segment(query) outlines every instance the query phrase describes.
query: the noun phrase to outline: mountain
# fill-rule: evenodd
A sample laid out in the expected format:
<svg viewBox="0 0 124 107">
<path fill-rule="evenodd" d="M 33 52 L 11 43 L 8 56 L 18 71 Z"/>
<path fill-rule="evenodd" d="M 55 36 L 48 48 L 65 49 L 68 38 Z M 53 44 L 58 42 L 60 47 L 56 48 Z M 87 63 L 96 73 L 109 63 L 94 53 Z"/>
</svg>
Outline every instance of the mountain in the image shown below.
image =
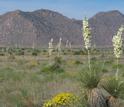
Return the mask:
<svg viewBox="0 0 124 107">
<path fill-rule="evenodd" d="M 108 46 L 112 46 L 112 37 L 116 34 L 118 30 L 121 25 L 124 25 L 124 15 L 118 11 L 116 10 L 112 11 L 106 12 L 101 12 L 95 15 L 94 17 L 90 18 L 89 22 L 92 30 L 93 39 L 94 45 L 96 42 L 96 46 L 104 46 L 104 47 Z M 124 39 L 124 36 L 123 37 Z"/>
<path fill-rule="evenodd" d="M 25 12 L 18 10 L 11 12 L 9 12 L 3 15 L 0 15 L 0 46 L 9 46 L 28 47 L 47 47 L 49 42 L 51 38 L 53 38 L 55 44 L 59 41 L 60 36 L 62 39 L 62 41 L 64 45 L 68 39 L 72 44 L 73 45 L 77 46 L 78 45 L 82 45 L 83 38 L 82 37 L 82 30 L 81 32 L 82 26 L 82 21 L 80 20 L 71 19 L 57 12 L 49 10 L 42 9 L 37 11 L 29 12 Z M 100 46 L 111 46 L 111 41 L 112 37 L 117 31 L 121 24 L 124 24 L 124 15 L 118 11 L 114 10 L 116 11 L 102 12 L 101 12 L 89 19 L 89 22 L 92 30 L 93 40 L 93 45 Z"/>
</svg>

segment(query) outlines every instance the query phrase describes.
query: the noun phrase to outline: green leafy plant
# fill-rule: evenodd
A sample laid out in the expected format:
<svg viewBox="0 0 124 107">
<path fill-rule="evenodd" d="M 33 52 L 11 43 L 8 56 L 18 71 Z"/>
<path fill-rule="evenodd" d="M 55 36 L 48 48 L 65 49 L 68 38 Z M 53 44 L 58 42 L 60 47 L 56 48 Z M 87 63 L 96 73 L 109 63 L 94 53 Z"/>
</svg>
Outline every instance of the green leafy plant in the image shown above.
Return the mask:
<svg viewBox="0 0 124 107">
<path fill-rule="evenodd" d="M 24 49 L 16 49 L 15 54 L 18 55 L 24 55 L 25 54 Z"/>
<path fill-rule="evenodd" d="M 55 73 L 53 72 L 58 73 L 64 72 L 64 69 L 62 65 L 62 61 L 61 57 L 55 57 L 54 60 L 54 62 L 46 65 L 46 66 L 43 67 L 41 71 L 44 72 L 50 72 Z"/>
<path fill-rule="evenodd" d="M 94 72 L 85 70 L 86 71 L 81 72 L 80 75 L 80 80 L 83 87 L 87 89 L 92 89 L 97 87 L 98 83 L 99 83 L 101 78 L 99 77 L 101 77 L 99 72 L 95 71 Z"/>
<path fill-rule="evenodd" d="M 37 49 L 33 49 L 32 54 L 34 56 L 36 56 L 41 52 Z"/>
<path fill-rule="evenodd" d="M 116 79 L 116 77 L 114 76 L 112 77 L 105 78 L 100 82 L 100 86 L 104 89 L 110 94 L 106 99 L 107 103 L 108 103 L 108 107 L 120 107 L 119 104 L 120 106 L 119 99 L 124 99 L 124 81 L 120 78 Z"/>
<path fill-rule="evenodd" d="M 123 79 L 119 78 L 118 80 L 113 76 L 114 77 L 109 77 L 105 78 L 100 82 L 100 86 L 104 89 L 112 96 L 115 98 L 122 98 L 123 100 L 124 96 L 124 83 Z"/>
<path fill-rule="evenodd" d="M 83 34 L 85 45 L 86 51 L 87 49 L 88 57 L 88 69 L 87 69 L 82 72 L 81 72 L 80 76 L 80 80 L 83 88 L 85 88 L 85 90 L 87 101 L 88 107 L 107 107 L 107 105 L 104 97 L 100 89 L 97 87 L 101 79 L 101 72 L 103 68 L 101 67 L 102 68 L 100 72 L 99 65 L 97 68 L 96 58 L 95 58 L 91 60 L 90 54 L 91 48 L 91 31 L 89 27 L 88 20 L 86 17 L 83 21 Z M 92 67 L 91 65 L 92 63 Z"/>
</svg>

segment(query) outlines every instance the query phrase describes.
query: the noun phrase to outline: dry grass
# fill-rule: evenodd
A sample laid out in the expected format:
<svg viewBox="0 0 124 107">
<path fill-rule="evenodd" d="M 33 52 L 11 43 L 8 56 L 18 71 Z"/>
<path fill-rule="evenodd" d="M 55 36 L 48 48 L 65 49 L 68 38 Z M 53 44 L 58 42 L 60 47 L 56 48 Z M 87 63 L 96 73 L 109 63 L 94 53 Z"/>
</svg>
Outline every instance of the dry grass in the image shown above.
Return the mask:
<svg viewBox="0 0 124 107">
<path fill-rule="evenodd" d="M 48 59 L 49 59 L 47 55 L 32 56 L 28 55 L 30 56 L 15 56 L 16 59 L 15 59 L 11 61 L 6 57 L 8 56 L 1 56 L 0 59 L 0 107 L 42 107 L 42 104 L 47 100 L 58 93 L 65 92 L 72 92 L 76 94 L 77 95 L 81 95 L 80 87 L 80 83 L 79 82 L 78 77 L 83 68 L 87 66 L 86 60 L 87 60 L 86 56 L 78 55 L 79 56 L 69 55 L 62 56 L 64 61 L 64 66 L 65 72 L 61 73 L 45 73 L 41 72 L 42 67 L 46 64 L 48 63 Z M 111 66 L 113 62 L 108 62 L 107 61 L 106 66 L 108 71 L 112 70 L 112 66 Z M 80 61 L 82 63 L 76 63 Z M 122 71 L 124 68 L 122 67 L 121 67 Z"/>
</svg>

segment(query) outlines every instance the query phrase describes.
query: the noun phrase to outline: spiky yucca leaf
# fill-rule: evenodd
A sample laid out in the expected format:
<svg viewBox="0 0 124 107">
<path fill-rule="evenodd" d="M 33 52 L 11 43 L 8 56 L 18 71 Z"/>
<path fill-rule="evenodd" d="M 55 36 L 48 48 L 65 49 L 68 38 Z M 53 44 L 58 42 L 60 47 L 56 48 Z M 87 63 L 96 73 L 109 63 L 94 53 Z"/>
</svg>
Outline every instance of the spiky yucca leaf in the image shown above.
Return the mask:
<svg viewBox="0 0 124 107">
<path fill-rule="evenodd" d="M 100 75 L 101 74 L 96 71 L 85 71 L 80 74 L 80 79 L 81 83 L 84 88 L 91 89 L 96 88 L 100 80 L 101 75 L 100 77 Z"/>
<path fill-rule="evenodd" d="M 118 80 L 114 77 L 116 76 L 112 77 L 111 77 L 103 79 L 100 83 L 100 86 L 106 90 L 109 94 L 115 98 L 124 98 L 124 81 L 121 81 L 123 80 L 119 78 Z"/>
<path fill-rule="evenodd" d="M 91 71 L 89 70 L 87 66 L 88 66 L 88 65 L 84 67 L 82 72 L 80 74 L 80 80 L 83 87 L 87 89 L 91 89 L 96 88 L 101 79 L 103 73 L 102 72 L 102 63 L 94 61 L 91 61 L 92 64 Z"/>
</svg>

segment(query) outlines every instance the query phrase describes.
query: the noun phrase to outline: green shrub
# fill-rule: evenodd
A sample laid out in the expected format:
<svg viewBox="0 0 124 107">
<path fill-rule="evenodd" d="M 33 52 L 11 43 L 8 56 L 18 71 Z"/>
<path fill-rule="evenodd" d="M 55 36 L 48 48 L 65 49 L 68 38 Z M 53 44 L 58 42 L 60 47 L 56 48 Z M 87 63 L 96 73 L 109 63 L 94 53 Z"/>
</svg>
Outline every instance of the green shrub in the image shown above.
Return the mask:
<svg viewBox="0 0 124 107">
<path fill-rule="evenodd" d="M 115 98 L 120 98 L 124 99 L 124 82 L 122 78 L 116 79 L 116 77 L 114 76 L 110 76 L 112 77 L 105 77 L 101 80 L 100 85 L 102 88 L 106 90 L 109 94 Z"/>
<path fill-rule="evenodd" d="M 91 69 L 88 68 L 88 64 L 87 66 L 86 64 L 81 72 L 79 78 L 80 76 L 80 79 L 81 83 L 84 88 L 91 89 L 96 88 L 101 79 L 102 75 L 103 75 L 103 71 L 101 71 L 106 68 L 104 68 L 102 69 L 102 63 L 97 61 L 93 61 L 95 60 L 91 61 Z"/>
<path fill-rule="evenodd" d="M 118 64 L 117 66 L 117 64 L 113 64 L 112 68 L 115 69 L 118 67 L 119 68 L 123 68 L 123 65 L 122 64 Z"/>
<path fill-rule="evenodd" d="M 8 56 L 8 60 L 12 61 L 16 59 L 14 54 L 11 54 Z"/>
<path fill-rule="evenodd" d="M 13 48 L 9 48 L 8 51 L 9 56 L 10 55 L 14 53 L 14 52 Z"/>
<path fill-rule="evenodd" d="M 34 56 L 37 56 L 40 52 L 38 49 L 34 49 L 32 52 L 33 57 Z"/>
<path fill-rule="evenodd" d="M 25 54 L 24 49 L 17 49 L 15 53 L 17 55 L 24 55 Z"/>
<path fill-rule="evenodd" d="M 3 53 L 0 53 L 0 56 L 5 56 L 5 53 L 1 52 Z"/>
<path fill-rule="evenodd" d="M 95 71 L 83 71 L 80 75 L 80 79 L 82 87 L 89 89 L 92 89 L 97 87 L 98 83 L 99 83 L 101 78 L 99 77 L 101 77 L 99 73 Z"/>
<path fill-rule="evenodd" d="M 79 51 L 73 51 L 73 55 L 81 55 L 86 53 L 82 50 L 77 50 Z"/>
<path fill-rule="evenodd" d="M 110 72 L 106 69 L 104 68 L 103 67 L 102 72 L 105 73 Z"/>
<path fill-rule="evenodd" d="M 55 57 L 54 60 L 54 62 L 47 65 L 43 67 L 41 71 L 44 72 L 55 72 L 59 73 L 64 72 L 63 66 L 62 65 L 62 61 L 61 57 Z"/>
<path fill-rule="evenodd" d="M 53 63 L 54 64 L 49 64 L 44 67 L 43 67 L 41 71 L 44 72 L 52 72 L 55 73 L 53 72 L 59 73 L 64 72 L 64 70 L 60 65 Z"/>
<path fill-rule="evenodd" d="M 82 62 L 78 60 L 76 60 L 75 63 L 77 65 L 82 64 Z"/>
<path fill-rule="evenodd" d="M 36 60 L 32 60 L 30 61 L 26 64 L 29 69 L 31 69 L 39 65 L 38 61 Z"/>
</svg>

